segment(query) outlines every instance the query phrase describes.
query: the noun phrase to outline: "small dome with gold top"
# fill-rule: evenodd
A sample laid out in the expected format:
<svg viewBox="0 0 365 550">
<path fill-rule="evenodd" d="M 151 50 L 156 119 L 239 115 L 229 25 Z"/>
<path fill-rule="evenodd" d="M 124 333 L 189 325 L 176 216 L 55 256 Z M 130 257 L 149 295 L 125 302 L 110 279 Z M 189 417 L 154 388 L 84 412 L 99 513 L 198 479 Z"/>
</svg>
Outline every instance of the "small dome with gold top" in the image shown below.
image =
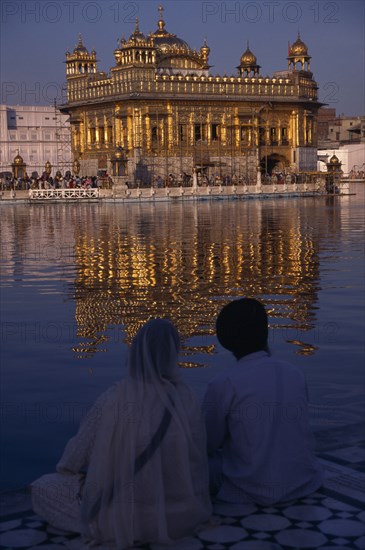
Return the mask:
<svg viewBox="0 0 365 550">
<path fill-rule="evenodd" d="M 249 43 L 247 40 L 247 46 L 246 50 L 242 55 L 240 59 L 240 65 L 237 67 L 239 72 L 240 76 L 247 77 L 254 77 L 258 75 L 260 71 L 260 67 L 257 63 L 257 58 L 252 52 L 249 47 Z"/>
<path fill-rule="evenodd" d="M 131 35 L 129 39 L 130 42 L 136 43 L 141 42 L 145 42 L 146 40 L 146 38 L 139 28 L 139 21 L 137 17 L 136 19 L 136 23 L 134 32 Z"/>
<path fill-rule="evenodd" d="M 200 49 L 200 55 L 205 65 L 209 67 L 208 64 L 208 60 L 210 52 L 210 49 L 206 41 L 206 37 L 204 37 L 204 42 Z"/>
<path fill-rule="evenodd" d="M 256 57 L 249 48 L 249 44 L 247 41 L 247 48 L 245 52 L 242 55 L 240 59 L 240 64 L 243 65 L 247 65 L 249 66 L 258 64 L 257 63 L 257 59 Z"/>
<path fill-rule="evenodd" d="M 13 162 L 13 164 L 15 164 L 19 165 L 24 164 L 24 160 L 23 159 L 20 155 L 19 152 L 18 153 L 14 159 Z"/>
<path fill-rule="evenodd" d="M 307 56 L 308 54 L 308 49 L 305 43 L 301 40 L 300 35 L 298 31 L 298 36 L 296 41 L 292 44 L 289 50 L 289 55 L 298 56 Z"/>
<path fill-rule="evenodd" d="M 82 36 L 80 32 L 78 39 L 78 43 L 75 47 L 73 51 L 74 54 L 88 54 L 88 52 L 87 48 L 83 45 Z"/>
<path fill-rule="evenodd" d="M 333 155 L 330 159 L 330 164 L 340 164 L 340 162 L 338 158 L 334 153 Z"/>
<path fill-rule="evenodd" d="M 311 58 L 308 53 L 308 49 L 305 43 L 301 40 L 299 31 L 298 36 L 296 41 L 290 46 L 289 43 L 288 50 L 288 58 L 287 56 L 288 64 L 288 69 L 296 71 L 299 70 L 310 72 L 310 60 Z"/>
<path fill-rule="evenodd" d="M 200 53 L 203 55 L 208 57 L 210 52 L 210 50 L 209 46 L 208 46 L 206 41 L 206 37 L 204 37 L 204 43 L 202 47 L 200 49 Z"/>
</svg>

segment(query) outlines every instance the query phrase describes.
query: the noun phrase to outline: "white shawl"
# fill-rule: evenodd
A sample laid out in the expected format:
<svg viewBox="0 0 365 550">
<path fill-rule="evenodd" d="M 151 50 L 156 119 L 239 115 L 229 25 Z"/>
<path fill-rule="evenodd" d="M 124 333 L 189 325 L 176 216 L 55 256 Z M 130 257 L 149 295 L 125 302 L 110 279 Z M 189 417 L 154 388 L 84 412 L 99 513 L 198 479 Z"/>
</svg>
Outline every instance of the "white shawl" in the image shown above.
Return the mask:
<svg viewBox="0 0 365 550">
<path fill-rule="evenodd" d="M 111 399 L 104 405 L 91 456 L 82 499 L 81 514 L 85 535 L 96 543 L 113 543 L 120 550 L 139 542 L 150 543 L 170 543 L 179 538 L 191 534 L 199 524 L 209 519 L 211 510 L 208 488 L 208 471 L 205 430 L 199 403 L 192 391 L 178 379 L 177 357 L 179 346 L 179 339 L 175 327 L 167 320 L 156 319 L 149 322 L 140 330 L 133 342 L 130 354 L 129 376 L 118 384 L 117 390 L 111 393 Z"/>
</svg>

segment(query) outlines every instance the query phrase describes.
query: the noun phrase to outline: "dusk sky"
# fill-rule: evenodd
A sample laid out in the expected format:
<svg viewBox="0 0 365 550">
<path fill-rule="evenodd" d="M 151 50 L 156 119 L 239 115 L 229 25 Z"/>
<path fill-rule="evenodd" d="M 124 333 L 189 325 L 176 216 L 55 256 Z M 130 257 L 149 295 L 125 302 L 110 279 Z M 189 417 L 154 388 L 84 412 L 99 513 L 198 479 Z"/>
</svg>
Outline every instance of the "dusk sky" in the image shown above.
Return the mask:
<svg viewBox="0 0 365 550">
<path fill-rule="evenodd" d="M 141 31 L 146 34 L 157 30 L 158 6 L 163 5 L 166 30 L 179 36 L 195 49 L 201 48 L 205 35 L 211 51 L 209 59 L 212 74 L 237 75 L 237 66 L 248 41 L 264 76 L 287 68 L 288 42 L 294 42 L 299 32 L 312 58 L 311 67 L 319 87 L 319 98 L 330 107 L 336 108 L 337 114 L 360 115 L 365 114 L 364 97 L 364 24 L 364 2 L 360 0 L 328 1 L 324 0 L 292 1 L 267 0 L 253 1 L 198 1 L 166 0 L 162 2 L 149 1 L 87 0 L 3 0 L 1 6 L 1 103 L 10 104 L 47 105 L 56 97 L 58 102 L 62 102 L 62 88 L 65 84 L 65 51 L 74 49 L 80 32 L 86 48 L 97 50 L 98 69 L 108 72 L 115 63 L 113 52 L 117 46 L 117 41 L 123 34 L 127 39 L 133 31 L 138 16 Z"/>
</svg>

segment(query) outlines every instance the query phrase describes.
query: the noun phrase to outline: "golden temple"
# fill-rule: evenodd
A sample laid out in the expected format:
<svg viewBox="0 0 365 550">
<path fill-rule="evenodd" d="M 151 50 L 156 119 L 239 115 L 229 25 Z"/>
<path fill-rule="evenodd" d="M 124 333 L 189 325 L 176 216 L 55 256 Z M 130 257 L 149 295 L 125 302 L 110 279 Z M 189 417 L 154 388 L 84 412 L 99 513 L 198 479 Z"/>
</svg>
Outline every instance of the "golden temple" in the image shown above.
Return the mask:
<svg viewBox="0 0 365 550">
<path fill-rule="evenodd" d="M 81 37 L 73 52 L 66 52 L 66 72 L 68 88 L 68 101 L 60 110 L 69 114 L 72 128 L 72 148 L 74 161 L 80 163 L 81 175 L 95 175 L 100 170 L 105 170 L 120 182 L 151 186 L 159 177 L 167 183 L 182 182 L 196 176 L 209 183 L 227 180 L 233 183 L 256 181 L 257 170 L 266 175 L 273 172 L 292 173 L 303 171 L 315 171 L 317 166 L 317 115 L 320 104 L 317 97 L 317 85 L 310 70 L 310 58 L 307 47 L 300 37 L 288 48 L 287 69 L 275 72 L 272 77 L 262 76 L 257 61 L 248 44 L 240 58 L 236 76 L 211 75 L 209 61 L 210 49 L 205 39 L 199 50 L 194 50 L 182 39 L 166 30 L 161 5 L 155 33 L 145 35 L 140 31 L 138 19 L 129 40 L 122 37 L 114 53 L 115 63 L 109 74 L 98 71 L 96 52 L 86 50 Z"/>
</svg>

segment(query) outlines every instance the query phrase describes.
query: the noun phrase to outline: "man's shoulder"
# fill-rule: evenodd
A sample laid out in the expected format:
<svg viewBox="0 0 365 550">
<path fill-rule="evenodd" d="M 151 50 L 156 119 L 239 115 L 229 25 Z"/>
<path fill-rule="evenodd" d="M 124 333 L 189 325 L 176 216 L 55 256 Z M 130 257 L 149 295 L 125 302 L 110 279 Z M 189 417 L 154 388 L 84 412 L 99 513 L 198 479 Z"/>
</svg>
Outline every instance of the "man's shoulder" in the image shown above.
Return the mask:
<svg viewBox="0 0 365 550">
<path fill-rule="evenodd" d="M 303 378 L 304 376 L 300 368 L 290 362 L 281 359 L 268 353 L 259 353 L 252 354 L 226 366 L 224 370 L 215 375 L 209 383 L 216 385 L 230 383 L 234 385 L 238 381 L 242 381 L 258 377 L 265 376 L 264 372 L 266 369 L 275 371 L 275 369 L 287 376 L 291 375 Z"/>
<path fill-rule="evenodd" d="M 278 358 L 274 356 L 270 356 L 268 359 L 270 360 L 268 364 L 270 364 L 283 372 L 288 373 L 288 374 L 292 373 L 293 375 L 296 374 L 301 377 L 305 377 L 302 371 L 296 364 L 292 363 L 289 361 Z"/>
</svg>

